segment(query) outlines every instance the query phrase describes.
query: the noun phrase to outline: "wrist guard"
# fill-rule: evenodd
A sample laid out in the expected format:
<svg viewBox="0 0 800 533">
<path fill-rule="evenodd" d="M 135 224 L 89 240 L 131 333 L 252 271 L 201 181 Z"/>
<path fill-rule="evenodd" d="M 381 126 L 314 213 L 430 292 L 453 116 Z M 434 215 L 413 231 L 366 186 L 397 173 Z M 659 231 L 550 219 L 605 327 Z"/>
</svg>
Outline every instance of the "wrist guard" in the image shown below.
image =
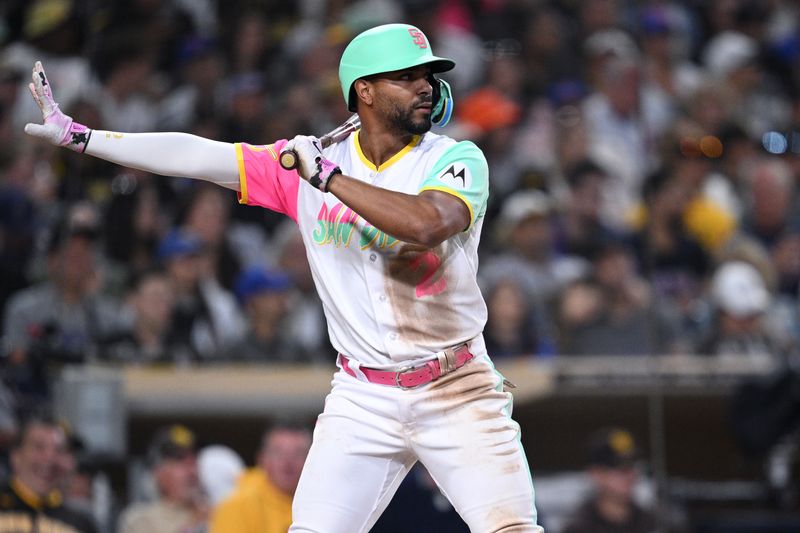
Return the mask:
<svg viewBox="0 0 800 533">
<path fill-rule="evenodd" d="M 92 130 L 83 125 L 73 121 L 61 142 L 60 145 L 80 153 L 84 153 L 92 133 Z"/>
<path fill-rule="evenodd" d="M 334 163 L 326 159 L 319 157 L 317 160 L 317 166 L 316 173 L 310 177 L 308 181 L 310 184 L 323 192 L 327 192 L 329 184 L 335 175 L 342 173 L 341 169 Z"/>
</svg>

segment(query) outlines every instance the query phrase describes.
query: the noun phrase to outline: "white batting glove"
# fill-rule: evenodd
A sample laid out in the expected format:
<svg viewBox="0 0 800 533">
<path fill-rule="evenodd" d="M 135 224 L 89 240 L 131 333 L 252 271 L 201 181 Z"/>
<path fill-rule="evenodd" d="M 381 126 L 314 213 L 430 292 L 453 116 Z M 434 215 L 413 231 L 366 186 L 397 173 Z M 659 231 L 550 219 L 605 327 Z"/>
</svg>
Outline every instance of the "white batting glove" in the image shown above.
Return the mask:
<svg viewBox="0 0 800 533">
<path fill-rule="evenodd" d="M 327 192 L 329 183 L 336 174 L 342 174 L 341 169 L 334 163 L 322 157 L 321 143 L 319 139 L 315 137 L 298 135 L 289 141 L 284 148 L 284 150 L 293 150 L 298 156 L 298 165 L 297 170 L 300 177 L 307 181 L 313 186 L 324 192 Z"/>
<path fill-rule="evenodd" d="M 26 134 L 46 140 L 52 144 L 69 148 L 78 152 L 83 153 L 91 136 L 92 130 L 76 122 L 69 116 L 63 113 L 59 108 L 52 95 L 51 87 L 40 62 L 36 61 L 32 71 L 32 81 L 29 85 L 30 91 L 42 114 L 43 124 L 27 123 L 24 130 Z"/>
</svg>

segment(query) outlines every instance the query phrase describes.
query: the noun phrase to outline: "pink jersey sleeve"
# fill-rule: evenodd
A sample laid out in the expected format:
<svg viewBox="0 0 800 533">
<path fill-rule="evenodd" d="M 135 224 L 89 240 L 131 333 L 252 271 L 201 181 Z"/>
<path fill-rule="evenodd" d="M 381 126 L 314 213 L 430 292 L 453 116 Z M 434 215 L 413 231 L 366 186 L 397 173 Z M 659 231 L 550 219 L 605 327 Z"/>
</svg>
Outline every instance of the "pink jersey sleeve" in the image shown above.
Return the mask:
<svg viewBox="0 0 800 533">
<path fill-rule="evenodd" d="M 297 221 L 297 205 L 300 180 L 295 170 L 289 171 L 282 168 L 278 161 L 278 154 L 288 141 L 284 139 L 269 145 L 252 145 L 245 143 L 235 143 L 239 171 L 240 187 L 239 202 L 243 204 L 262 206 L 274 211 L 282 213 Z"/>
</svg>

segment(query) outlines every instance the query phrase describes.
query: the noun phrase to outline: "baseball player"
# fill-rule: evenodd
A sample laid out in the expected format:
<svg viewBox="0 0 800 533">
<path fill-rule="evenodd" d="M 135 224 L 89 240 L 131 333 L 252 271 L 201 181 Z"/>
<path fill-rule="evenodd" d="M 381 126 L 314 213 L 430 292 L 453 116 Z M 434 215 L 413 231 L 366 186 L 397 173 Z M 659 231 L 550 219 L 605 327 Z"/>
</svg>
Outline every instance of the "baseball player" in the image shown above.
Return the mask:
<svg viewBox="0 0 800 533">
<path fill-rule="evenodd" d="M 510 418 L 512 398 L 487 355 L 482 332 L 488 314 L 476 281 L 478 244 L 488 197 L 488 167 L 483 153 L 470 141 L 461 142 L 429 132 L 432 121 L 445 122 L 453 108 L 448 85 L 433 75 L 454 68 L 454 61 L 434 56 L 427 37 L 413 25 L 391 24 L 369 29 L 354 38 L 342 55 L 339 71 L 346 106 L 360 116 L 362 127 L 343 141 L 321 150 L 319 139 L 305 135 L 263 146 L 221 143 L 181 133 L 132 134 L 93 130 L 76 123 L 58 109 L 40 62 L 35 65 L 30 89 L 43 114 L 43 124 L 27 124 L 25 132 L 77 151 L 157 174 L 205 179 L 238 192 L 240 203 L 263 206 L 291 217 L 300 227 L 318 292 L 323 302 L 331 343 L 339 351 L 337 372 L 314 432 L 313 443 L 293 502 L 293 524 L 289 532 L 343 533 L 366 532 L 372 526 L 413 464 L 421 461 L 473 532 L 543 532 L 536 522 L 533 487 L 517 424 Z M 280 153 L 292 149 L 300 157 L 298 170 L 287 171 L 279 165 Z M 408 510 L 407 531 L 416 531 L 413 508 Z"/>
</svg>

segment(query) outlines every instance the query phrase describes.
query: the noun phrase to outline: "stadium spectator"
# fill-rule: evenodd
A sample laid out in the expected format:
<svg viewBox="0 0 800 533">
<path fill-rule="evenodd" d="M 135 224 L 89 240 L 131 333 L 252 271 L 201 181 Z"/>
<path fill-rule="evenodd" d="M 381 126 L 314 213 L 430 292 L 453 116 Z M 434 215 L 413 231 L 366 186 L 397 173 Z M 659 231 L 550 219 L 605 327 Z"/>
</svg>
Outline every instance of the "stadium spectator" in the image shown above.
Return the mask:
<svg viewBox="0 0 800 533">
<path fill-rule="evenodd" d="M 93 220 L 71 215 L 80 214 L 81 210 L 73 210 L 68 218 L 53 227 L 47 250 L 47 279 L 16 294 L 8 301 L 4 315 L 4 335 L 11 366 L 18 370 L 12 380 L 18 389 L 34 396 L 48 395 L 48 372 L 59 365 L 94 360 L 98 355 L 98 344 L 120 327 L 121 321 L 117 304 L 102 294 L 103 276 L 99 262 L 97 240 L 101 229 Z"/>
<path fill-rule="evenodd" d="M 120 517 L 118 527 L 119 533 L 182 533 L 203 531 L 207 522 L 209 509 L 199 481 L 197 466 L 195 435 L 183 425 L 172 425 L 161 428 L 154 434 L 148 450 L 147 459 L 157 490 L 156 500 L 151 502 L 135 503 L 126 508 Z"/>
<path fill-rule="evenodd" d="M 65 507 L 86 515 L 92 519 L 99 532 L 112 532 L 112 524 L 116 501 L 109 479 L 101 467 L 102 461 L 99 457 L 94 456 L 84 441 L 68 423 L 60 422 L 67 437 L 67 445 L 62 456 L 62 474 L 61 490 Z"/>
<path fill-rule="evenodd" d="M 282 362 L 300 362 L 305 360 L 303 349 L 289 334 L 286 325 L 292 292 L 292 284 L 288 275 L 282 272 L 255 266 L 244 271 L 237 279 L 235 286 L 235 293 L 247 316 L 247 332 L 244 338 L 226 349 L 220 359 L 225 361 L 267 363 Z"/>
<path fill-rule="evenodd" d="M 108 361 L 135 365 L 150 363 L 164 363 L 190 360 L 192 356 L 189 346 L 179 341 L 177 332 L 173 326 L 173 314 L 175 310 L 175 294 L 169 278 L 163 271 L 155 269 L 142 272 L 133 282 L 126 300 L 133 316 L 131 326 L 107 340 L 102 348 L 102 358 Z"/>
<path fill-rule="evenodd" d="M 599 243 L 618 237 L 618 233 L 602 219 L 603 201 L 603 190 L 607 177 L 606 171 L 588 158 L 567 169 L 566 178 L 568 190 L 563 210 L 557 220 L 556 247 L 563 253 L 591 260 Z"/>
<path fill-rule="evenodd" d="M 690 15 L 685 7 L 674 3 L 667 5 L 646 5 L 640 9 L 637 32 L 640 38 L 643 57 L 643 77 L 653 89 L 661 91 L 675 105 L 689 96 L 702 81 L 702 70 L 688 59 L 690 48 Z"/>
<path fill-rule="evenodd" d="M 657 530 L 658 523 L 654 514 L 637 503 L 634 497 L 634 489 L 639 477 L 637 466 L 639 452 L 633 437 L 629 431 L 619 428 L 602 429 L 591 436 L 589 444 L 589 456 L 587 473 L 592 486 L 592 493 L 581 505 L 562 533 L 649 533 Z"/>
<path fill-rule="evenodd" d="M 223 106 L 223 89 L 220 84 L 224 73 L 224 64 L 216 40 L 193 36 L 185 39 L 179 46 L 177 65 L 180 74 L 173 89 L 163 98 L 159 105 L 158 128 L 167 131 L 188 131 L 193 129 L 197 123 L 213 118 Z"/>
<path fill-rule="evenodd" d="M 639 270 L 652 284 L 657 296 L 678 305 L 686 301 L 699 297 L 702 292 L 702 284 L 710 268 L 711 258 L 695 237 L 691 235 L 684 222 L 684 215 L 693 195 L 692 187 L 669 168 L 661 168 L 648 177 L 643 188 L 643 201 L 645 208 L 643 225 L 634 233 L 632 242 L 636 255 Z"/>
<path fill-rule="evenodd" d="M 246 471 L 239 479 L 236 491 L 227 499 L 214 509 L 208 533 L 285 533 L 292 522 L 292 500 L 311 442 L 311 432 L 304 426 L 287 423 L 278 423 L 265 431 L 256 460 L 256 466 Z"/>
<path fill-rule="evenodd" d="M 764 132 L 789 126 L 787 120 L 790 115 L 789 103 L 773 76 L 765 69 L 760 60 L 760 46 L 758 40 L 739 31 L 729 30 L 714 35 L 706 44 L 702 51 L 703 64 L 713 79 L 722 80 L 731 91 L 734 118 L 743 125 L 752 137 L 759 138 Z"/>
<path fill-rule="evenodd" d="M 504 278 L 513 279 L 537 305 L 544 309 L 554 296 L 570 281 L 577 278 L 586 271 L 585 261 L 569 256 L 559 256 L 555 250 L 551 217 L 553 213 L 553 202 L 547 194 L 536 190 L 517 191 L 505 201 L 501 209 L 498 222 L 498 240 L 503 247 L 502 253 L 489 257 L 482 266 L 481 273 L 484 286 L 490 286 Z"/>
<path fill-rule="evenodd" d="M 552 355 L 554 348 L 551 341 L 547 339 L 544 325 L 538 323 L 532 300 L 525 298 L 525 293 L 516 281 L 508 278 L 500 280 L 491 287 L 485 297 L 488 310 L 488 318 L 484 333 L 484 338 L 488 349 L 492 353 L 494 358 L 537 354 Z"/>
<path fill-rule="evenodd" d="M 197 461 L 199 478 L 204 492 L 208 498 L 209 504 L 213 508 L 229 497 L 236 487 L 236 482 L 245 469 L 244 461 L 232 448 L 221 444 L 214 444 L 203 447 L 198 453 Z"/>
<path fill-rule="evenodd" d="M 187 180 L 167 180 L 68 151 L 30 144 L 21 127 L 41 116 L 28 94 L 28 71 L 36 58 L 44 62 L 62 109 L 79 122 L 105 129 L 185 131 L 211 138 L 257 143 L 303 133 L 321 135 L 347 118 L 335 69 L 342 44 L 363 27 L 387 19 L 419 22 L 442 54 L 460 65 L 449 80 L 456 96 L 455 118 L 445 134 L 473 139 L 490 158 L 492 191 L 484 220 L 479 272 L 490 312 L 484 335 L 496 355 L 541 351 L 559 309 L 571 342 L 559 346 L 568 353 L 592 348 L 589 332 L 603 331 L 613 342 L 594 344 L 609 353 L 626 353 L 673 330 L 661 320 L 678 309 L 680 344 L 701 352 L 734 354 L 767 362 L 796 352 L 800 335 L 800 230 L 798 220 L 800 39 L 797 3 L 749 0 L 641 2 L 610 0 L 535 2 L 386 0 L 353 2 L 254 2 L 247 0 L 138 0 L 79 2 L 72 0 L 0 1 L 0 307 L 6 312 L 3 375 L 10 391 L 1 396 L 0 441 L 13 439 L 16 409 L 48 391 L 51 377 L 41 359 L 94 359 L 97 353 L 127 364 L 139 361 L 216 361 L 245 331 L 234 299 L 207 279 L 202 262 L 214 262 L 228 291 L 242 268 L 264 264 L 289 273 L 295 292 L 278 333 L 307 360 L 333 362 L 326 328 L 296 224 L 266 210 L 239 206 L 229 211 Z M 176 251 L 163 255 L 178 291 L 180 335 L 168 334 L 170 319 L 162 320 L 171 292 L 153 271 L 159 261 L 158 246 L 178 219 L 210 244 L 205 251 Z M 637 268 L 619 267 L 631 277 L 618 294 L 587 274 L 599 247 L 633 229 Z M 76 202 L 89 203 L 105 216 L 89 233 L 79 224 L 47 236 Z M 137 309 L 135 327 L 119 339 L 114 298 L 126 297 L 128 279 L 141 280 L 128 302 Z M 749 274 L 739 291 L 714 290 L 734 261 L 754 263 L 762 279 Z M 765 258 L 730 251 L 754 239 L 767 250 Z M 282 290 L 269 294 L 273 302 L 250 316 L 277 316 Z M 526 195 L 520 189 L 546 190 L 546 208 L 534 200 L 512 200 Z M 214 260 L 220 242 L 239 262 Z M 68 292 L 85 296 L 65 304 L 62 285 L 86 288 Z M 97 244 L 102 242 L 112 264 L 100 268 Z M 721 141 L 707 154 L 700 139 Z M 586 160 L 595 161 L 604 172 L 585 171 Z M 599 261 L 619 266 L 620 253 Z M 748 296 L 766 291 L 765 305 Z M 198 196 L 193 215 L 184 209 Z M 502 235 L 499 247 L 486 236 Z"/>
<path fill-rule="evenodd" d="M 599 163 L 609 170 L 609 179 L 606 184 L 607 197 L 605 214 L 618 228 L 625 224 L 624 216 L 636 205 L 636 195 L 644 179 L 657 163 L 657 148 L 650 140 L 660 135 L 668 126 L 673 116 L 668 103 L 658 93 L 651 90 L 642 79 L 642 66 L 638 49 L 630 47 L 617 31 L 603 32 L 615 38 L 602 43 L 605 58 L 599 66 L 597 90 L 583 101 L 582 106 L 587 129 L 589 154 Z M 593 35 L 587 43 L 587 47 L 594 40 L 605 35 Z"/>
<path fill-rule="evenodd" d="M 566 355 L 660 355 L 680 352 L 690 347 L 680 345 L 678 341 L 676 319 L 671 316 L 668 308 L 658 301 L 646 281 L 636 274 L 634 256 L 625 242 L 611 241 L 602 244 L 598 249 L 594 259 L 591 279 L 578 282 L 566 288 L 561 295 L 558 309 L 560 352 Z"/>
<path fill-rule="evenodd" d="M 204 261 L 205 277 L 215 280 L 227 290 L 233 290 L 234 282 L 241 269 L 240 261 L 227 237 L 230 231 L 229 213 L 232 202 L 230 197 L 220 188 L 207 183 L 198 183 L 191 191 L 187 199 L 184 217 L 179 223 L 186 231 L 196 236 L 203 242 L 205 251 L 202 257 Z"/>
<path fill-rule="evenodd" d="M 67 458 L 69 454 L 67 438 L 63 427 L 47 412 L 36 410 L 20 424 L 20 430 L 11 450 L 11 476 L 0 490 L 0 526 L 3 530 L 27 532 L 62 531 L 72 533 L 95 533 L 97 529 L 91 517 L 65 505 L 62 489 L 68 473 L 65 469 L 69 462 Z"/>
<path fill-rule="evenodd" d="M 746 232 L 760 241 L 769 251 L 778 276 L 778 291 L 796 297 L 800 288 L 800 213 L 797 209 L 798 203 L 796 177 L 792 175 L 790 167 L 783 161 L 773 158 L 760 158 L 753 166 L 748 180 L 749 188 L 746 198 L 747 206 L 743 224 Z"/>
<path fill-rule="evenodd" d="M 165 182 L 154 180 L 152 176 L 140 171 L 127 169 L 114 175 L 111 181 L 112 196 L 107 205 L 104 221 L 105 225 L 104 238 L 105 247 L 115 279 L 124 280 L 123 286 L 143 272 L 156 268 L 158 264 L 157 249 L 162 237 L 169 225 L 170 203 L 163 198 L 169 194 L 163 187 L 158 187 Z"/>
<path fill-rule="evenodd" d="M 240 339 L 243 332 L 241 316 L 233 295 L 224 289 L 213 279 L 207 276 L 204 266 L 206 247 L 198 237 L 182 229 L 177 229 L 170 232 L 161 242 L 158 249 L 158 256 L 164 265 L 169 277 L 175 297 L 175 307 L 172 318 L 172 322 L 178 341 L 191 348 L 196 358 L 212 360 L 217 356 L 220 349 Z"/>
<path fill-rule="evenodd" d="M 100 49 L 96 63 L 97 74 L 102 84 L 99 95 L 95 100 L 98 104 L 103 124 L 115 131 L 138 132 L 152 130 L 156 125 L 158 114 L 158 106 L 152 90 L 154 74 L 154 57 L 151 49 L 141 46 L 135 37 L 141 29 L 128 28 L 108 37 L 104 47 Z"/>
<path fill-rule="evenodd" d="M 726 357 L 737 356 L 770 362 L 779 360 L 787 352 L 786 335 L 779 335 L 777 321 L 768 321 L 769 312 L 772 306 L 772 297 L 761 274 L 753 265 L 742 261 L 729 261 L 719 266 L 713 276 L 710 287 L 710 295 L 715 311 L 709 336 L 699 348 L 699 353 Z"/>
</svg>

